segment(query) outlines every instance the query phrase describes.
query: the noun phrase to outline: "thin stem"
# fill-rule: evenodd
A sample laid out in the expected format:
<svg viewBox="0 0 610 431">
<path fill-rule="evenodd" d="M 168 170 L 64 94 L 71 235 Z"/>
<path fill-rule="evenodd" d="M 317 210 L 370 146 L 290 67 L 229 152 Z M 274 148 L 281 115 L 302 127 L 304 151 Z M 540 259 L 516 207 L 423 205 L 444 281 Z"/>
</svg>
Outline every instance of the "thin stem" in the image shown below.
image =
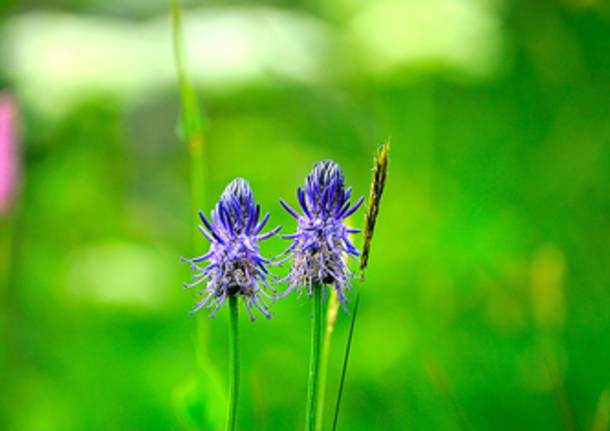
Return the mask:
<svg viewBox="0 0 610 431">
<path fill-rule="evenodd" d="M 238 305 L 236 296 L 231 295 L 229 298 L 229 377 L 229 394 L 226 431 L 234 431 L 236 428 L 236 419 L 238 399 L 239 381 L 239 345 L 238 322 Z"/>
<path fill-rule="evenodd" d="M 358 289 L 351 318 L 350 326 L 341 375 L 333 422 L 332 431 L 336 430 L 348 364 L 356 319 L 359 305 L 360 296 L 364 279 L 364 272 L 368 264 L 371 243 L 381 200 L 384 188 L 388 167 L 388 160 L 390 145 L 390 140 L 388 139 L 385 144 L 378 147 L 374 160 L 373 172 L 364 224 L 362 255 L 360 261 L 360 273 Z"/>
<path fill-rule="evenodd" d="M 345 354 L 342 369 L 338 392 L 337 400 L 334 415 L 332 430 L 335 431 L 337 426 L 340 408 L 345 381 L 348 363 L 351 347 L 357 312 L 358 312 L 359 302 L 362 283 L 360 280 L 357 294 L 354 302 L 354 306 L 351 318 L 350 326 Z"/>
<path fill-rule="evenodd" d="M 203 131 L 206 120 L 200 108 L 194 87 L 186 70 L 186 62 L 182 26 L 182 14 L 180 0 L 168 0 L 172 25 L 172 36 L 174 60 L 180 92 L 182 105 L 181 131 L 187 143 L 190 156 L 191 192 L 191 201 L 193 208 L 193 225 L 198 225 L 197 210 L 204 209 L 205 173 L 204 169 L 205 153 L 205 141 Z M 203 237 L 194 229 L 194 245 L 196 253 L 204 247 Z"/>
<path fill-rule="evenodd" d="M 206 171 L 205 160 L 205 144 L 204 127 L 207 123 L 206 118 L 200 109 L 196 92 L 192 82 L 187 72 L 185 46 L 183 34 L 181 2 L 177 0 L 168 0 L 171 23 L 171 31 L 174 62 L 180 93 L 181 105 L 181 117 L 178 125 L 180 138 L 186 145 L 189 154 L 190 170 L 190 186 L 192 211 L 193 235 L 193 255 L 198 255 L 205 247 L 204 237 L 200 235 L 196 227 L 199 222 L 197 212 L 205 208 Z M 215 400 L 220 399 L 221 395 L 220 373 L 210 360 L 208 352 L 209 324 L 203 313 L 198 313 L 197 318 L 196 341 L 195 347 L 197 359 L 200 366 L 200 374 L 199 379 L 205 387 L 205 397 L 209 397 Z M 218 409 L 213 409 L 214 414 L 208 414 L 203 419 L 205 423 L 220 423 L 222 419 L 222 413 L 217 414 Z M 207 399 L 201 401 L 206 403 Z"/>
<path fill-rule="evenodd" d="M 316 431 L 321 431 L 323 424 L 323 418 L 325 399 L 328 364 L 329 358 L 330 346 L 339 307 L 339 302 L 337 292 L 335 289 L 331 289 L 326 314 L 326 324 L 324 332 L 324 337 L 321 352 L 319 386 L 317 406 Z"/>
<path fill-rule="evenodd" d="M 305 426 L 305 431 L 315 431 L 319 383 L 320 348 L 322 319 L 322 286 L 316 283 L 313 287 L 312 310 L 313 314 L 312 319 L 311 344 L 309 368 L 306 407 Z"/>
</svg>

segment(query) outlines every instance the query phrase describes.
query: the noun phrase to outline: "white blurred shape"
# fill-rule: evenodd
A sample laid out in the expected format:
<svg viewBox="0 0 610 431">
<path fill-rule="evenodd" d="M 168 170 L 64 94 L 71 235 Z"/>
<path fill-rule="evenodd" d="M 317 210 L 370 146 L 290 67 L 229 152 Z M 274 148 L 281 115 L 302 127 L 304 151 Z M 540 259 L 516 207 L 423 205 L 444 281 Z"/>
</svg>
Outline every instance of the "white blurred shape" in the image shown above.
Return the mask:
<svg viewBox="0 0 610 431">
<path fill-rule="evenodd" d="M 429 64 L 477 78 L 490 76 L 496 71 L 504 52 L 498 0 L 380 0 L 360 4 L 359 11 L 344 29 L 333 29 L 322 20 L 300 13 L 261 7 L 189 10 L 184 16 L 187 69 L 194 82 L 208 93 L 229 90 L 239 85 L 281 78 L 307 84 L 317 83 L 334 70 L 352 70 L 360 74 L 383 75 L 414 65 Z M 176 84 L 169 19 L 166 15 L 147 22 L 132 22 L 116 19 L 45 12 L 29 12 L 11 19 L 3 30 L 3 39 L 8 49 L 8 59 L 0 67 L 13 81 L 22 99 L 51 116 L 58 116 L 73 104 L 95 93 L 111 94 L 129 102 L 145 99 L 155 92 Z M 352 62 L 353 57 L 363 59 L 364 65 Z"/>
<path fill-rule="evenodd" d="M 366 64 L 374 73 L 381 74 L 390 73 L 399 68 L 414 64 L 430 64 L 443 66 L 456 71 L 477 77 L 481 77 L 492 74 L 497 68 L 502 52 L 502 40 L 501 25 L 496 8 L 486 5 L 480 0 L 387 0 L 368 3 L 368 7 L 355 16 L 350 25 L 350 38 L 362 52 Z"/>
<path fill-rule="evenodd" d="M 168 252 L 156 250 L 135 244 L 117 242 L 99 244 L 75 250 L 68 260 L 67 280 L 65 284 L 66 294 L 69 299 L 78 303 L 136 306 L 149 309 L 163 308 L 167 303 L 173 291 L 183 291 L 175 282 L 178 278 L 176 271 L 177 259 Z"/>
<path fill-rule="evenodd" d="M 5 30 L 5 41 L 8 47 L 8 61 L 2 66 L 15 83 L 22 97 L 50 114 L 57 114 L 73 103 L 93 93 L 107 93 L 130 99 L 144 97 L 153 91 L 176 82 L 171 44 L 169 19 L 165 16 L 145 23 L 134 23 L 113 19 L 54 13 L 32 12 L 12 19 Z M 254 9 L 228 9 L 197 11 L 185 14 L 184 27 L 188 70 L 196 84 L 212 90 L 220 90 L 277 75 L 289 80 L 308 81 L 318 79 L 322 69 L 320 54 L 328 38 L 326 27 L 318 20 L 294 13 L 262 8 Z"/>
</svg>

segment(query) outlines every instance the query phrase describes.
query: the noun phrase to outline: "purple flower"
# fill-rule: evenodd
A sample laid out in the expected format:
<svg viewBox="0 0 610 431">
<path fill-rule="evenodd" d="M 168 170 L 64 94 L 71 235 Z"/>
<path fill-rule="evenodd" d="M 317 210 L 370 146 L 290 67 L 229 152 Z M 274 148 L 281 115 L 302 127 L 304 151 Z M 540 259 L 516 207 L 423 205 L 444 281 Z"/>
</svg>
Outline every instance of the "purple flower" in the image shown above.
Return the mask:
<svg viewBox="0 0 610 431">
<path fill-rule="evenodd" d="M 14 197 L 17 186 L 19 170 L 19 163 L 16 133 L 16 107 L 14 101 L 10 95 L 4 94 L 0 94 L 0 214 L 6 212 L 10 207 Z"/>
<path fill-rule="evenodd" d="M 355 258 L 360 254 L 348 238 L 349 233 L 358 233 L 360 230 L 347 228 L 343 220 L 356 211 L 363 201 L 363 196 L 351 207 L 349 201 L 352 188 L 345 190 L 342 169 L 333 160 L 324 160 L 315 164 L 311 172 L 305 180 L 305 189 L 297 187 L 297 196 L 303 215 L 299 214 L 280 198 L 280 202 L 288 212 L 297 219 L 297 232 L 282 238 L 295 240 L 281 255 L 288 255 L 284 260 L 292 259 L 290 273 L 282 281 L 288 282 L 288 288 L 282 296 L 288 295 L 294 288 L 306 288 L 307 295 L 312 295 L 313 284 L 334 285 L 343 308 L 347 313 L 345 290 L 352 289 L 348 279 L 355 277 L 347 267 L 345 256 Z"/>
<path fill-rule="evenodd" d="M 275 299 L 264 290 L 269 289 L 272 293 L 276 293 L 267 280 L 268 272 L 266 265 L 274 263 L 260 255 L 258 242 L 278 233 L 280 226 L 264 234 L 260 233 L 269 218 L 269 212 L 259 221 L 260 205 L 255 205 L 253 193 L 247 181 L 241 178 L 235 178 L 225 189 L 209 220 L 199 210 L 199 214 L 204 226 L 199 225 L 200 232 L 210 241 L 210 247 L 207 253 L 195 258 L 181 260 L 191 263 L 191 269 L 195 271 L 193 284 L 184 284 L 186 289 L 206 282 L 206 288 L 198 294 L 204 298 L 196 304 L 192 314 L 204 307 L 208 309 L 215 308 L 209 317 L 213 317 L 226 300 L 229 295 L 241 296 L 253 321 L 252 306 L 257 308 L 268 318 L 272 317 L 263 298 Z M 207 266 L 203 267 L 199 263 L 207 260 Z"/>
</svg>

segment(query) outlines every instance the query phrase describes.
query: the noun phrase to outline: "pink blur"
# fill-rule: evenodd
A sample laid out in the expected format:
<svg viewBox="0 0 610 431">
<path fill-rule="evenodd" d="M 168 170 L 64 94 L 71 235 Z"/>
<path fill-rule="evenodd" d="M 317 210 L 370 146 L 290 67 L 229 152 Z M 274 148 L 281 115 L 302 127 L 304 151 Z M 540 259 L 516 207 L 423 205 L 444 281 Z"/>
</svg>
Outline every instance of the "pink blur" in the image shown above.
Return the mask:
<svg viewBox="0 0 610 431">
<path fill-rule="evenodd" d="M 17 114 L 15 101 L 11 95 L 4 93 L 0 93 L 0 215 L 8 212 L 11 207 L 14 200 L 18 181 L 19 171 L 19 160 L 17 136 L 16 130 Z"/>
</svg>

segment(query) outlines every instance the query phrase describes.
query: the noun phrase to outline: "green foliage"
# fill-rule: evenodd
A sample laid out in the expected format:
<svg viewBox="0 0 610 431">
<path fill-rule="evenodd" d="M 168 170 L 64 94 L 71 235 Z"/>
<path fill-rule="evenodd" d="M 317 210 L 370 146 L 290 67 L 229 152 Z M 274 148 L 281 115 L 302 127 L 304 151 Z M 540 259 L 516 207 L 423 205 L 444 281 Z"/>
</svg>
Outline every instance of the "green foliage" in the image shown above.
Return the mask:
<svg viewBox="0 0 610 431">
<path fill-rule="evenodd" d="M 295 222 L 280 209 L 277 198 L 295 199 L 294 190 L 317 159 L 332 158 L 339 162 L 358 196 L 368 193 L 370 157 L 379 141 L 392 136 L 391 170 L 366 274 L 339 430 L 549 430 L 603 426 L 610 374 L 610 283 L 608 233 L 610 229 L 609 68 L 607 51 L 608 15 L 603 2 L 506 2 L 498 11 L 466 16 L 476 29 L 492 27 L 499 41 L 495 69 L 487 62 L 471 74 L 435 58 L 401 64 L 402 48 L 386 46 L 380 67 L 371 67 L 372 52 L 385 38 L 377 35 L 362 52 L 349 36 L 378 16 L 384 17 L 394 9 L 388 6 L 360 19 L 367 2 L 341 2 L 302 3 L 291 2 L 289 12 L 322 20 L 347 43 L 319 53 L 325 74 L 310 73 L 302 80 L 272 72 L 222 88 L 196 83 L 212 120 L 206 129 L 205 178 L 201 193 L 215 201 L 227 181 L 238 175 L 248 178 L 263 209 L 272 211 L 271 222 L 289 230 Z M 0 264 L 0 429 L 10 431 L 147 429 L 151 430 L 220 429 L 224 423 L 226 382 L 214 370 L 224 370 L 227 363 L 227 318 L 188 317 L 194 297 L 180 288 L 189 271 L 178 263 L 179 256 L 191 256 L 192 239 L 190 161 L 186 147 L 173 134 L 181 105 L 173 81 L 135 101 L 103 89 L 78 89 L 79 99 L 67 108 L 50 96 L 72 84 L 45 86 L 54 71 L 28 69 L 26 75 L 3 74 L 20 99 L 24 179 L 17 210 L 1 219 Z M 272 320 L 240 321 L 242 381 L 238 417 L 243 431 L 288 430 L 303 428 L 310 312 L 304 300 L 291 297 L 274 305 Z M 330 425 L 349 319 L 339 312 L 329 359 L 325 424 Z M 72 11 L 105 19 L 122 11 L 104 9 L 106 2 L 70 3 Z M 270 239 L 264 254 L 279 254 L 285 243 Z M 7 20 L 20 18 L 40 2 L 27 2 Z M 57 111 L 40 110 L 34 100 L 47 100 Z M 445 4 L 491 5 L 497 2 L 437 2 Z M 205 355 L 192 349 L 205 336 Z M 18 58 L 6 57 L 0 64 L 2 70 Z M 455 61 L 473 62 L 467 51 Z M 275 39 L 295 48 L 280 33 Z"/>
</svg>

